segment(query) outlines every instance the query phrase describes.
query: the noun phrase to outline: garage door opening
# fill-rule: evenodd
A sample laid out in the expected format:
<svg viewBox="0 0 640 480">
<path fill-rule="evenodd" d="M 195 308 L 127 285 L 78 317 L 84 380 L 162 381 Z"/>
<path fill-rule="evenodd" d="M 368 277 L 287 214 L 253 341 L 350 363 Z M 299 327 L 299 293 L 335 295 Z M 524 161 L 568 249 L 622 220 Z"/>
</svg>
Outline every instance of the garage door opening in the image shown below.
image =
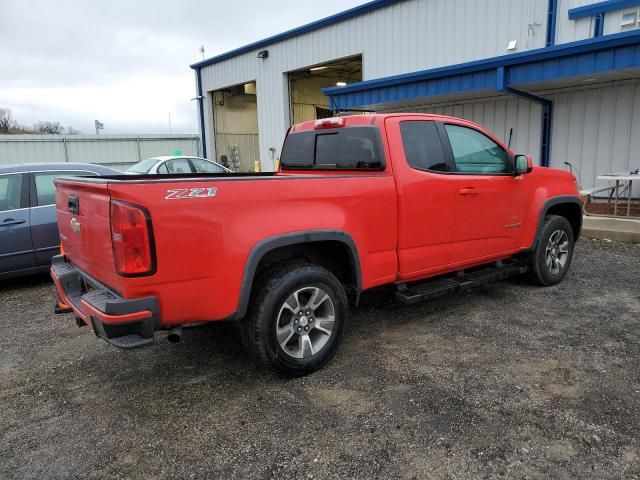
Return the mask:
<svg viewBox="0 0 640 480">
<path fill-rule="evenodd" d="M 291 124 L 333 116 L 333 108 L 329 103 L 328 97 L 323 94 L 322 89 L 326 87 L 333 87 L 362 81 L 362 55 L 313 66 L 300 70 L 289 72 L 288 76 L 289 84 L 290 116 Z"/>
<path fill-rule="evenodd" d="M 256 97 L 256 82 L 251 82 L 234 86 L 212 92 L 211 96 L 214 126 L 216 161 L 237 172 L 255 171 L 255 161 L 259 161 L 257 104 Z"/>
</svg>

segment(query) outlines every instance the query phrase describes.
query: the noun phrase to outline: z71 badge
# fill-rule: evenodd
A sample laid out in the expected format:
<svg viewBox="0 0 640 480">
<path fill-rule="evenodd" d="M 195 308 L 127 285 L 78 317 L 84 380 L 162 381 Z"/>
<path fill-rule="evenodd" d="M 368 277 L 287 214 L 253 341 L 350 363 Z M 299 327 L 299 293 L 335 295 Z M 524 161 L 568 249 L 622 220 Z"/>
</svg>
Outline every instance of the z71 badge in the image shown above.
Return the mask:
<svg viewBox="0 0 640 480">
<path fill-rule="evenodd" d="M 198 188 L 170 189 L 166 191 L 165 200 L 186 199 L 201 198 L 215 197 L 217 193 L 217 187 L 206 187 L 202 188 Z"/>
</svg>

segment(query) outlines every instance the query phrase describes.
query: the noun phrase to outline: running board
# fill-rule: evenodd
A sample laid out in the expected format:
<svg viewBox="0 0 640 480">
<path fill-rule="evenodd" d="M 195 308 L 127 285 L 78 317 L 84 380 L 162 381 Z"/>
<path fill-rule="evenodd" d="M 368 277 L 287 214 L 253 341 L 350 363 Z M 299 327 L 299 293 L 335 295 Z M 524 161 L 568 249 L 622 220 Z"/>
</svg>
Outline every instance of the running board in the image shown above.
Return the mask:
<svg viewBox="0 0 640 480">
<path fill-rule="evenodd" d="M 407 304 L 414 304 L 422 301 L 460 291 L 467 290 L 479 285 L 500 280 L 525 273 L 529 268 L 519 264 L 507 264 L 499 262 L 491 266 L 467 272 L 463 271 L 458 271 L 455 276 L 441 277 L 409 285 L 405 284 L 400 284 L 395 294 L 396 298 L 401 302 Z"/>
</svg>

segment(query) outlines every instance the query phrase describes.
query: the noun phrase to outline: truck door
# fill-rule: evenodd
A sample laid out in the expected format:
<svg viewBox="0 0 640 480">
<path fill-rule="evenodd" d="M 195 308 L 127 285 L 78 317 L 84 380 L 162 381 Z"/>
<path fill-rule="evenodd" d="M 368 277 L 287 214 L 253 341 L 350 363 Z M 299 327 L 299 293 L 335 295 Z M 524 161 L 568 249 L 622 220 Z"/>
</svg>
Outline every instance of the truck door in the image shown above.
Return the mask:
<svg viewBox="0 0 640 480">
<path fill-rule="evenodd" d="M 30 231 L 28 201 L 28 189 L 27 174 L 14 173 L 16 174 L 0 174 L 0 275 L 8 272 L 28 269 L 35 267 L 35 263 Z"/>
<path fill-rule="evenodd" d="M 452 263 L 466 262 L 517 250 L 519 246 L 522 233 L 522 221 L 524 206 L 524 190 L 521 186 L 521 177 L 513 176 L 514 168 L 510 154 L 500 145 L 483 132 L 466 125 L 450 123 L 440 125 L 440 130 L 446 140 L 445 147 L 452 159 L 455 172 L 451 177 L 454 185 L 455 197 L 455 220 L 452 250 Z"/>
<path fill-rule="evenodd" d="M 420 117 L 409 117 L 388 117 L 386 123 L 398 193 L 398 254 L 400 275 L 404 279 L 426 275 L 446 269 L 451 261 L 451 245 L 453 234 L 455 204 L 453 187 L 448 174 L 450 167 L 447 163 L 443 146 L 436 123 Z"/>
</svg>

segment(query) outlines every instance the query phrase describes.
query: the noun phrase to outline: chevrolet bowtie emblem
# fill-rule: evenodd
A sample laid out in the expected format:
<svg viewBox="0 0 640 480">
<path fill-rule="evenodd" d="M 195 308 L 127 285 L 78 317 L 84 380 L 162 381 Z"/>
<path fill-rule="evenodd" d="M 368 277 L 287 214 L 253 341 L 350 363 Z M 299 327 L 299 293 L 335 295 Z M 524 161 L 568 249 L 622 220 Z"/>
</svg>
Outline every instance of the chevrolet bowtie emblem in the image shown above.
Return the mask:
<svg viewBox="0 0 640 480">
<path fill-rule="evenodd" d="M 70 222 L 70 224 L 71 230 L 75 233 L 79 233 L 81 228 L 81 224 L 76 218 L 72 218 Z"/>
</svg>

